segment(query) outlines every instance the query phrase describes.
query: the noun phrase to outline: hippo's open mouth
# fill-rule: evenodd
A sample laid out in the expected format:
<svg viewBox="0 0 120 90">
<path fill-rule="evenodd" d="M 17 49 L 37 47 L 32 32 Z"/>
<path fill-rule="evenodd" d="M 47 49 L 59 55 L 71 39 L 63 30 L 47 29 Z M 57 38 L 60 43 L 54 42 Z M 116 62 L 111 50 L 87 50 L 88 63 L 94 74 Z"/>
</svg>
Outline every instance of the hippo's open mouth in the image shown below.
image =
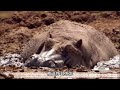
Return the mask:
<svg viewBox="0 0 120 90">
<path fill-rule="evenodd" d="M 53 67 L 51 68 L 58 67 L 63 67 L 64 61 L 63 59 L 62 61 L 62 56 L 59 54 L 54 54 L 55 50 L 54 49 L 50 49 L 52 50 L 42 52 L 39 54 L 35 54 L 33 55 L 29 58 L 28 59 L 25 63 L 25 66 L 30 67 L 30 66 L 34 66 L 41 67 L 39 66 L 49 67 Z"/>
<path fill-rule="evenodd" d="M 0 57 L 0 66 L 6 67 L 7 66 L 23 67 L 33 67 L 31 66 L 40 67 L 47 67 L 54 68 L 59 67 L 57 68 L 65 66 L 64 65 L 64 61 L 62 60 L 62 56 L 59 54 L 52 54 L 56 51 L 53 49 L 52 49 L 49 51 L 42 52 L 39 54 L 34 54 L 30 57 L 24 62 L 23 63 L 23 58 L 18 54 L 8 54 L 2 57 Z"/>
</svg>

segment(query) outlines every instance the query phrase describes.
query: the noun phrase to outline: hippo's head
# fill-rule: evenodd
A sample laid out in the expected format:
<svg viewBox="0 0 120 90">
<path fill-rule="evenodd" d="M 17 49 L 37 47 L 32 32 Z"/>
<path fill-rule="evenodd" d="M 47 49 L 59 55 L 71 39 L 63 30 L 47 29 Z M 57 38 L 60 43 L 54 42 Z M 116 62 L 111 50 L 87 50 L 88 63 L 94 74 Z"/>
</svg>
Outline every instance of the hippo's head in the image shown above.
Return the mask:
<svg viewBox="0 0 120 90">
<path fill-rule="evenodd" d="M 31 66 L 29 65 L 37 66 L 35 65 L 39 66 L 52 67 L 63 67 L 65 65 L 70 68 L 75 66 L 79 66 L 82 62 L 81 63 L 82 59 L 82 53 L 81 51 L 82 41 L 81 39 L 77 41 L 71 42 L 73 41 L 69 42 L 71 41 L 62 42 L 62 43 L 57 40 L 50 38 L 48 38 L 38 49 L 36 53 L 37 54 L 32 55 L 26 62 L 26 66 Z"/>
</svg>

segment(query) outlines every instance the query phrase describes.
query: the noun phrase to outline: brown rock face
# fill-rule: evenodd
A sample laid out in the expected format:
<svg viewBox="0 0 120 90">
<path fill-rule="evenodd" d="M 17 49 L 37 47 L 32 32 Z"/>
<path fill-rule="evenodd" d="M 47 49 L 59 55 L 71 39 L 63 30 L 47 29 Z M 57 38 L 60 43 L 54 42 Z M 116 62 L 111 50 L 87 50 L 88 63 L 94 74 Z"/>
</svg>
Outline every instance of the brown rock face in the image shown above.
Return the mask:
<svg viewBox="0 0 120 90">
<path fill-rule="evenodd" d="M 119 53 L 117 51 L 113 44 L 108 37 L 106 37 L 103 33 L 98 31 L 94 28 L 90 26 L 82 24 L 76 22 L 72 22 L 67 20 L 61 20 L 44 28 L 44 32 L 41 34 L 36 35 L 31 39 L 29 43 L 28 42 L 24 48 L 23 47 L 23 52 L 21 52 L 21 54 L 25 60 L 35 53 L 39 54 L 43 49 L 45 47 L 44 51 L 48 51 L 54 48 L 55 50 L 56 51 L 52 54 L 59 54 L 61 55 L 65 65 L 66 65 L 69 67 L 73 67 L 78 65 L 78 66 L 82 65 L 86 67 L 87 68 L 91 68 L 98 62 L 104 60 L 108 60 Z"/>
</svg>

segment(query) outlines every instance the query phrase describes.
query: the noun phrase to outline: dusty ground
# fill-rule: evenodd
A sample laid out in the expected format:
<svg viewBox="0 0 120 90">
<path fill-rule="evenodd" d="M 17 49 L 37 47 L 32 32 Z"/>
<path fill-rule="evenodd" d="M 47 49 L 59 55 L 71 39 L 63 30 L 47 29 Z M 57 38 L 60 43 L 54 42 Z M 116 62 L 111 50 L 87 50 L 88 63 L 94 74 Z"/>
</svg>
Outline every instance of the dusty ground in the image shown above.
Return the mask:
<svg viewBox="0 0 120 90">
<path fill-rule="evenodd" d="M 40 30 L 44 27 L 49 25 L 59 20 L 64 19 L 74 21 L 85 24 L 90 25 L 103 32 L 110 38 L 119 52 L 120 52 L 120 12 L 116 11 L 88 11 L 90 12 L 84 11 L 33 11 L 35 12 L 27 11 L 22 11 L 16 12 L 18 11 L 12 12 L 2 12 L 4 11 L 0 12 L 0 56 L 1 56 L 7 53 L 19 53 L 25 44 L 26 43 L 32 38 L 35 33 L 40 33 Z M 2 69 L 1 70 L 2 72 Z"/>
<path fill-rule="evenodd" d="M 120 79 L 120 70 L 118 69 L 111 70 L 107 71 L 104 71 L 96 72 L 92 70 L 88 70 L 80 68 L 77 68 L 69 69 L 65 67 L 60 69 L 61 68 L 57 69 L 58 68 L 54 69 L 51 69 L 46 67 L 34 68 L 15 68 L 5 67 L 7 68 L 0 67 L 1 70 L 0 75 L 0 79 Z"/>
</svg>

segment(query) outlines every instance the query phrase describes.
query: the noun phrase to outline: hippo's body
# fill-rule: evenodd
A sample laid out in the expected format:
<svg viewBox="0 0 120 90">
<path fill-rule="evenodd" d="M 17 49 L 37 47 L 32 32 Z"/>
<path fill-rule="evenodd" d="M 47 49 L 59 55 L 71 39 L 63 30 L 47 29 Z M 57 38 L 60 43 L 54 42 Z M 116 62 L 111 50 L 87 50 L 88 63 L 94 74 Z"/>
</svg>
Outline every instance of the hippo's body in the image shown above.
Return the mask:
<svg viewBox="0 0 120 90">
<path fill-rule="evenodd" d="M 23 52 L 21 52 L 21 54 L 26 61 L 31 55 L 32 55 L 35 53 L 39 54 L 42 51 L 48 51 L 52 49 L 53 49 L 56 51 L 52 53 L 61 55 L 61 60 L 63 60 L 64 64 L 65 65 L 66 65 L 69 67 L 73 67 L 77 65 L 82 65 L 86 67 L 87 68 L 93 68 L 93 66 L 97 64 L 97 62 L 104 60 L 108 60 L 114 56 L 118 54 L 118 53 L 114 45 L 110 40 L 109 38 L 105 36 L 106 35 L 90 26 L 82 24 L 76 22 L 72 22 L 67 20 L 61 20 L 45 28 L 44 33 L 38 34 L 40 35 L 34 35 L 36 36 L 32 39 L 31 39 L 29 43 L 24 47 Z M 60 61 L 58 60 L 60 59 L 50 59 L 54 61 L 57 61 L 55 60 Z"/>
</svg>

